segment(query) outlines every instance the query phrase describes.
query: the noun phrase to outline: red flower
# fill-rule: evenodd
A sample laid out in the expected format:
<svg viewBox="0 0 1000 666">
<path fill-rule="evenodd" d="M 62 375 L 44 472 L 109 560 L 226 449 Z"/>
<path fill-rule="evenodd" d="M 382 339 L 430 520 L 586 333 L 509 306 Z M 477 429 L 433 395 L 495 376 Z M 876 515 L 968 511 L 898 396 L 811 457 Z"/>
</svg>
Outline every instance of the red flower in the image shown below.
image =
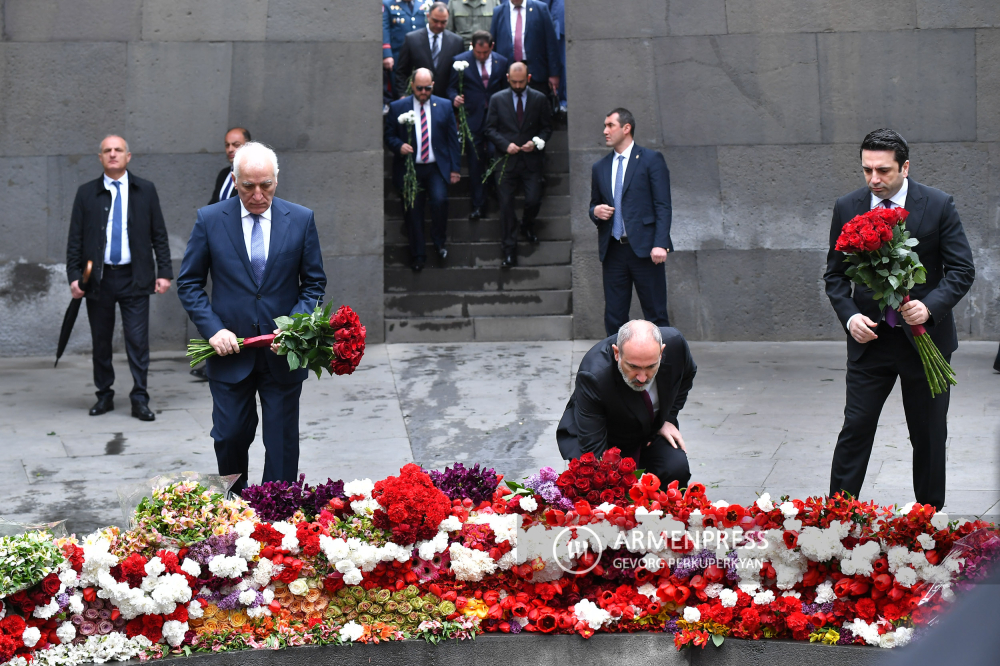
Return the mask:
<svg viewBox="0 0 1000 666">
<path fill-rule="evenodd" d="M 0 634 L 11 636 L 19 640 L 24 631 L 27 626 L 23 618 L 17 615 L 9 615 L 0 621 Z"/>
<path fill-rule="evenodd" d="M 540 613 L 538 618 L 535 622 L 536 627 L 543 633 L 550 633 L 556 629 L 557 625 L 557 616 L 550 610 Z"/>
<path fill-rule="evenodd" d="M 800 534 L 796 531 L 787 530 L 783 532 L 783 541 L 786 548 L 790 550 L 794 549 L 797 545 L 797 540 L 799 535 Z"/>
<path fill-rule="evenodd" d="M 0 663 L 5 663 L 11 660 L 14 656 L 18 648 L 23 645 L 20 640 L 16 641 L 7 635 L 0 635 Z"/>
<path fill-rule="evenodd" d="M 636 461 L 631 458 L 626 457 L 622 458 L 618 465 L 618 470 L 622 475 L 631 474 L 636 470 Z"/>
<path fill-rule="evenodd" d="M 53 573 L 47 576 L 42 580 L 41 585 L 42 589 L 47 596 L 51 598 L 53 596 L 58 593 L 60 586 L 60 582 L 57 574 Z"/>
<path fill-rule="evenodd" d="M 429 476 L 417 465 L 411 463 L 401 468 L 399 477 L 391 476 L 376 483 L 373 495 L 383 508 L 375 511 L 372 519 L 377 528 L 392 530 L 396 544 L 407 545 L 436 536 L 438 525 L 451 513 L 451 503 L 447 496 L 435 487 Z"/>
<path fill-rule="evenodd" d="M 858 600 L 855 607 L 856 612 L 859 617 L 867 622 L 872 622 L 877 614 L 877 608 L 873 600 L 866 597 Z"/>
</svg>

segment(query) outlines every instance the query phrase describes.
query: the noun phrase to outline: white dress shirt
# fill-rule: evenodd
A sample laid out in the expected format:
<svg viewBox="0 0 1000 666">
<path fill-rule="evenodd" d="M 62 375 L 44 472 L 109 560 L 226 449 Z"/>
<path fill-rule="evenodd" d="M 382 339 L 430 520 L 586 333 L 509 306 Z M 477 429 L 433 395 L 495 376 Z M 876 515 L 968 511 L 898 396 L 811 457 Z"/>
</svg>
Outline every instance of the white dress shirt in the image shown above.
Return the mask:
<svg viewBox="0 0 1000 666">
<path fill-rule="evenodd" d="M 443 38 L 443 32 L 440 34 L 433 33 L 429 24 L 425 26 L 428 35 L 430 52 L 431 52 L 432 60 L 435 54 L 435 36 L 437 39 L 437 52 L 439 53 L 442 46 Z"/>
<path fill-rule="evenodd" d="M 491 77 L 492 73 L 492 54 L 488 56 L 485 62 L 481 62 L 474 57 L 473 60 L 476 66 L 477 71 L 477 75 L 481 81 L 482 77 L 482 71 L 485 66 L 487 77 Z"/>
<path fill-rule="evenodd" d="M 104 263 L 112 264 L 111 257 L 112 231 L 115 199 L 119 190 L 122 198 L 121 204 L 122 216 L 121 243 L 121 259 L 118 265 L 131 264 L 128 230 L 128 205 L 129 201 L 128 184 L 128 175 L 127 170 L 118 180 L 120 189 L 113 185 L 114 180 L 105 173 L 104 178 L 104 185 L 111 193 L 112 197 L 108 215 L 108 220 L 106 228 L 106 243 L 104 257 Z"/>
<path fill-rule="evenodd" d="M 232 171 L 230 171 L 229 178 L 225 180 L 219 192 L 219 197 L 220 201 L 229 199 L 235 189 L 235 178 Z"/>
<path fill-rule="evenodd" d="M 658 414 L 660 408 L 659 401 L 658 391 L 655 379 L 650 384 L 650 385 L 646 390 L 650 397 L 653 408 L 654 414 Z"/>
<path fill-rule="evenodd" d="M 522 20 L 522 29 L 521 33 L 522 43 L 522 57 L 524 61 L 528 61 L 528 54 L 526 41 L 524 38 L 527 26 L 528 14 L 527 2 L 523 2 L 520 8 L 520 12 Z M 512 40 L 512 46 L 516 42 L 517 34 L 517 9 L 512 3 L 508 3 L 509 7 L 510 20 Z"/>
<path fill-rule="evenodd" d="M 420 114 L 421 106 L 415 95 L 413 101 L 413 108 L 416 118 L 416 122 L 414 126 L 415 144 L 415 163 L 432 163 L 436 162 L 433 147 L 433 129 L 432 108 L 430 99 L 423 104 L 424 112 L 426 116 L 428 128 L 428 159 L 425 161 L 421 159 L 422 143 L 422 131 Z"/>
<path fill-rule="evenodd" d="M 254 223 L 251 213 L 247 210 L 241 199 L 240 203 L 243 235 L 248 258 L 252 258 L 252 253 L 251 236 Z M 259 219 L 263 236 L 265 264 L 269 255 L 269 250 L 271 230 L 271 206 L 268 209 L 259 215 Z"/>
</svg>

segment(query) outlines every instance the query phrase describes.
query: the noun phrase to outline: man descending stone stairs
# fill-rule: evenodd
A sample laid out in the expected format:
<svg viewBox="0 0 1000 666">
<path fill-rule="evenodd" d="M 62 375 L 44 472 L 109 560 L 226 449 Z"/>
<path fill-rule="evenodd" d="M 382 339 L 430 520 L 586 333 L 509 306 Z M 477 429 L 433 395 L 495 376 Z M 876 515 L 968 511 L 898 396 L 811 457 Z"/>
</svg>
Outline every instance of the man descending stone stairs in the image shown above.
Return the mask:
<svg viewBox="0 0 1000 666">
<path fill-rule="evenodd" d="M 517 267 L 501 270 L 500 223 L 496 199 L 489 196 L 483 219 L 469 221 L 470 204 L 468 175 L 464 167 L 461 182 L 450 187 L 447 239 L 448 256 L 442 262 L 430 246 L 426 267 L 418 273 L 411 271 L 401 201 L 391 182 L 391 155 L 386 154 L 385 179 L 384 293 L 386 342 L 431 342 L 571 339 L 572 335 L 572 296 L 569 167 L 566 129 L 556 130 L 545 148 L 545 194 L 535 229 L 540 241 L 536 246 L 519 239 Z M 520 220 L 523 199 L 518 197 L 517 213 Z"/>
</svg>

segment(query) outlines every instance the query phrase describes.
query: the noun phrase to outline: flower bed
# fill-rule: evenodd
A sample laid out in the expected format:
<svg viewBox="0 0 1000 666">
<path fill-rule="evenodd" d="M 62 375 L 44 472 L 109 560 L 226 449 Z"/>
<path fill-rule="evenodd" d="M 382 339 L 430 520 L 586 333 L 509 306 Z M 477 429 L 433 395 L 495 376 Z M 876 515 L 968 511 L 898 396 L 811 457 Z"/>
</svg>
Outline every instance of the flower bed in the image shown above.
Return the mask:
<svg viewBox="0 0 1000 666">
<path fill-rule="evenodd" d="M 953 521 L 930 506 L 882 507 L 839 496 L 773 501 L 765 494 L 749 507 L 709 501 L 701 484 L 662 487 L 653 475 L 637 476 L 633 461 L 611 449 L 601 461 L 588 454 L 561 473 L 546 468 L 519 483 L 505 482 L 492 470 L 460 465 L 430 474 L 413 464 L 381 481 L 275 482 L 247 488 L 242 499 L 227 500 L 192 481 L 156 489 L 137 507 L 130 531 L 108 527 L 78 540 L 32 532 L 0 541 L 0 663 L 68 664 L 229 650 L 422 639 L 433 643 L 491 633 L 571 634 L 669 632 L 676 647 L 718 645 L 727 637 L 757 640 L 779 638 L 844 645 L 899 646 L 946 608 L 957 592 L 981 579 L 1000 552 L 1000 531 L 985 522 Z"/>
</svg>

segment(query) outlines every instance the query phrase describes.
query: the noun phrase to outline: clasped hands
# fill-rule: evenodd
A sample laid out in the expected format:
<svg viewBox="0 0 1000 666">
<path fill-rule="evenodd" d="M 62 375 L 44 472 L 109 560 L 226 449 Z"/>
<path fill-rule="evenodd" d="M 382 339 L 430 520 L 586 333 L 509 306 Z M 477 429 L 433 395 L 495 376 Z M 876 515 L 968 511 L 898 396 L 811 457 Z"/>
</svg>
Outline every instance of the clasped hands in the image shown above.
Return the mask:
<svg viewBox="0 0 1000 666">
<path fill-rule="evenodd" d="M 672 423 L 666 420 L 658 432 L 672 447 L 676 449 L 679 448 L 686 453 L 686 446 L 678 428 Z M 647 442 L 647 447 L 651 445 L 651 442 Z"/>
<path fill-rule="evenodd" d="M 209 339 L 209 343 L 219 356 L 225 356 L 235 353 L 241 353 L 237 336 L 230 330 L 223 328 Z M 281 333 L 280 329 L 275 329 L 273 332 L 276 336 L 270 347 L 271 351 L 277 353 L 280 347 L 280 344 L 277 336 Z"/>
<path fill-rule="evenodd" d="M 517 146 L 516 144 L 512 143 L 509 144 L 506 151 L 508 155 L 513 155 L 519 152 L 531 152 L 535 149 L 535 145 L 533 141 L 530 140 L 521 146 Z"/>
<path fill-rule="evenodd" d="M 879 337 L 873 332 L 879 324 L 863 314 L 859 314 L 851 319 L 849 333 L 859 343 L 865 344 Z M 930 313 L 925 304 L 918 300 L 911 300 L 901 306 L 899 313 L 905 323 L 912 326 L 926 323 L 930 317 Z"/>
</svg>

